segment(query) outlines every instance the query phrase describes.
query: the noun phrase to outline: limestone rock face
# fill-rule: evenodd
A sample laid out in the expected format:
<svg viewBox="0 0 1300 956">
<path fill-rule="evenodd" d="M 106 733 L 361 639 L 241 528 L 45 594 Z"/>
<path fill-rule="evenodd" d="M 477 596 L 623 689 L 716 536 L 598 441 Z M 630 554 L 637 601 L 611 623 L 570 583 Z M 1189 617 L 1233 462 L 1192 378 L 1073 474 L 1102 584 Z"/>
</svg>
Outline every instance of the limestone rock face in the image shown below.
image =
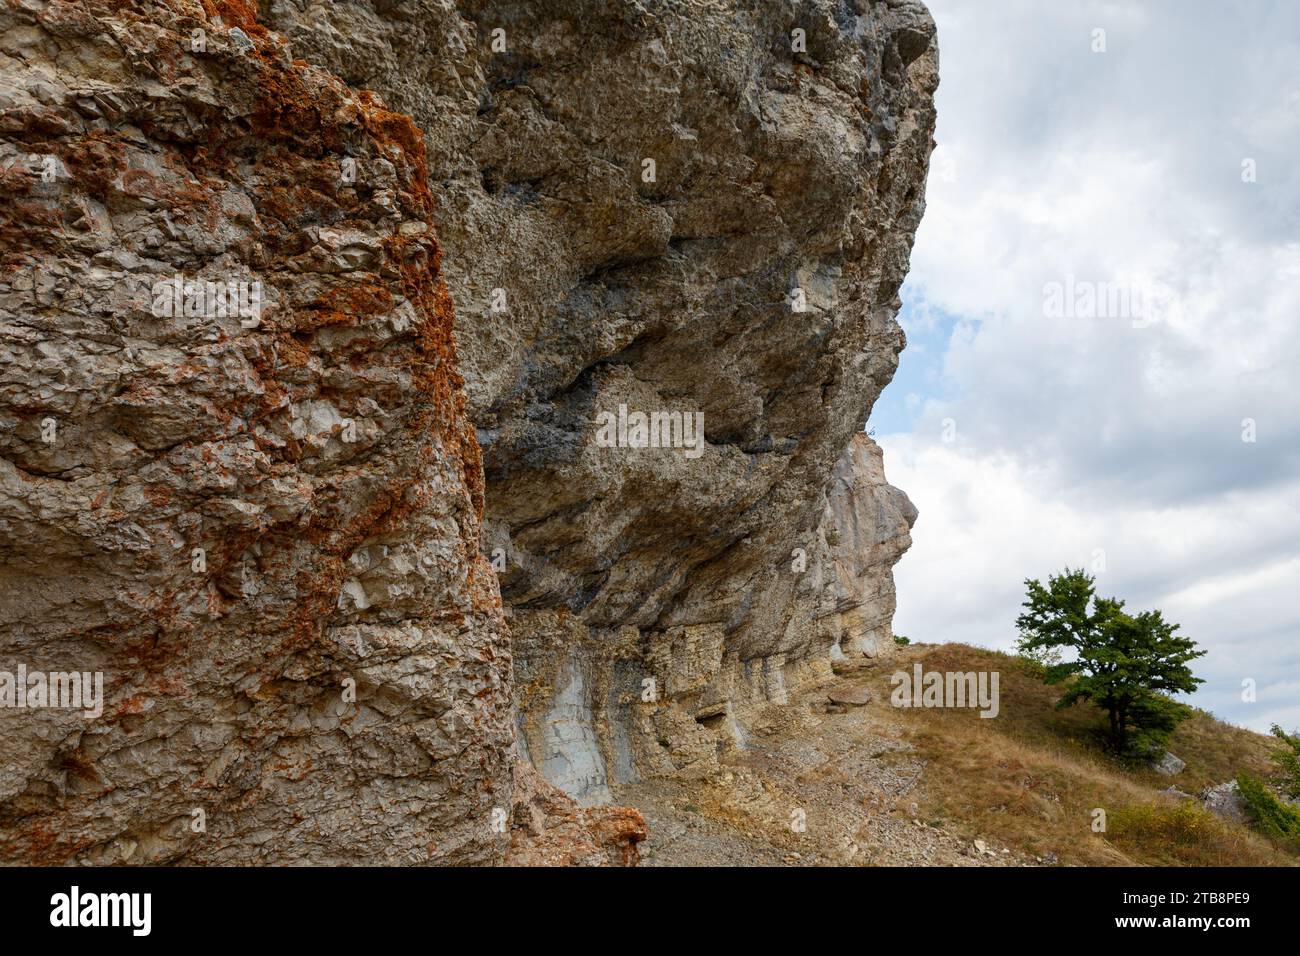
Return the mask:
<svg viewBox="0 0 1300 956">
<path fill-rule="evenodd" d="M 300 60 L 241 3 L 25 1 L 0 7 L 4 76 L 0 96 L 0 693 L 0 863 L 492 863 L 529 841 L 538 827 L 514 835 L 506 824 L 532 801 L 515 806 L 511 660 L 495 576 L 479 550 L 483 487 L 478 446 L 465 414 L 420 131 L 404 116 Z M 102 696 L 70 709 L 29 691 L 54 671 L 102 681 Z M 634 846 L 635 821 L 622 823 L 609 846 Z"/>
<path fill-rule="evenodd" d="M 884 483 L 877 454 L 854 438 L 894 370 L 904 337 L 893 319 L 923 198 L 933 128 L 937 57 L 933 22 L 917 1 L 541 0 L 525 4 L 484 0 L 330 3 L 317 0 L 268 0 L 267 16 L 305 55 L 355 84 L 373 87 L 425 128 L 438 228 L 472 419 L 483 447 L 487 487 L 485 552 L 496 557 L 514 643 L 522 746 L 547 779 L 589 804 L 606 800 L 609 784 L 651 774 L 709 774 L 720 746 L 741 745 L 759 707 L 784 701 L 787 683 L 824 675 L 833 655 L 862 653 L 886 638 L 894 603 L 889 567 L 906 546 L 910 506 Z M 635 414 L 660 415 L 666 447 L 636 447 Z M 839 545 L 825 534 L 845 522 Z"/>
<path fill-rule="evenodd" d="M 0 683 L 102 678 L 101 707 L 0 706 L 0 863 L 631 863 L 646 828 L 635 810 L 603 808 L 616 784 L 657 775 L 708 777 L 725 747 L 742 748 L 792 687 L 888 640 L 892 578 L 916 511 L 885 481 L 878 450 L 860 431 L 905 342 L 893 317 L 924 195 L 938 63 L 932 20 L 915 0 L 536 0 L 355 0 L 5 0 L 0 11 Z"/>
<path fill-rule="evenodd" d="M 910 531 L 918 512 L 904 493 L 885 481 L 881 448 L 865 434 L 857 433 L 836 466 L 821 524 L 816 570 L 810 581 L 814 586 L 807 612 L 825 639 L 831 639 L 830 655 L 833 662 L 850 662 L 862 656 L 874 657 L 892 644 L 892 618 L 897 602 L 891 569 L 911 545 Z"/>
</svg>

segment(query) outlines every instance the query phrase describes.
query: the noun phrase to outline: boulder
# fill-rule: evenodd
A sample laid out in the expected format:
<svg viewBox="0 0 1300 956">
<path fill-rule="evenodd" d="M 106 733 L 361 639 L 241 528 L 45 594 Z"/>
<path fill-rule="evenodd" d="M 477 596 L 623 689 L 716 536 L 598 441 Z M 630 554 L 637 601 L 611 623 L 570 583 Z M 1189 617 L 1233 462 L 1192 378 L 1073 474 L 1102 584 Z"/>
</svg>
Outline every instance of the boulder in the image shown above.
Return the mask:
<svg viewBox="0 0 1300 956">
<path fill-rule="evenodd" d="M 1165 751 L 1161 756 L 1151 762 L 1151 768 L 1162 775 L 1171 776 L 1179 774 L 1185 769 L 1185 762 L 1169 751 Z"/>
<path fill-rule="evenodd" d="M 1204 789 L 1200 794 L 1201 801 L 1207 809 L 1224 818 L 1242 823 L 1247 822 L 1245 801 L 1235 780 Z"/>
<path fill-rule="evenodd" d="M 834 689 L 828 693 L 828 700 L 834 704 L 850 706 L 863 706 L 871 700 L 871 694 L 867 688 L 859 686 L 850 686 Z"/>
</svg>

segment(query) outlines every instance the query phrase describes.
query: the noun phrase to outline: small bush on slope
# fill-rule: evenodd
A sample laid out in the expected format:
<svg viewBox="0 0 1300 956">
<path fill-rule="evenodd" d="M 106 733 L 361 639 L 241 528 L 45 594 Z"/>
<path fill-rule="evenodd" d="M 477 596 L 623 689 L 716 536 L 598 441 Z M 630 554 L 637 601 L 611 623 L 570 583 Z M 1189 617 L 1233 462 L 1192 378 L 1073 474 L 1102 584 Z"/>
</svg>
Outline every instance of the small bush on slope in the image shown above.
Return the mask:
<svg viewBox="0 0 1300 956">
<path fill-rule="evenodd" d="M 1300 850 L 1300 809 L 1278 798 L 1263 779 L 1244 771 L 1236 779 L 1246 806 L 1247 813 L 1255 828 L 1276 842 L 1293 849 Z M 1292 799 L 1300 798 L 1300 735 L 1287 734 L 1279 725 L 1273 725 L 1270 732 L 1285 745 L 1273 751 L 1272 758 L 1277 769 L 1276 783 L 1281 792 Z"/>
<path fill-rule="evenodd" d="M 1251 860 L 1257 848 L 1248 831 L 1217 816 L 1195 800 L 1183 800 L 1172 804 L 1139 803 L 1118 807 L 1108 817 L 1108 838 L 1132 857 L 1150 865 L 1220 865 L 1240 858 L 1240 866 L 1262 861 Z"/>
<path fill-rule="evenodd" d="M 1300 850 L 1300 810 L 1280 800 L 1264 783 L 1261 779 L 1248 773 L 1241 773 L 1236 780 L 1246 806 L 1246 812 L 1252 823 L 1263 834 L 1283 845 L 1295 850 Z"/>
<path fill-rule="evenodd" d="M 1300 800 L 1300 734 L 1288 734 L 1279 726 L 1274 724 L 1271 729 L 1272 734 L 1282 742 L 1283 746 L 1274 751 L 1273 758 L 1281 776 L 1280 785 L 1283 793 L 1294 800 Z"/>
</svg>

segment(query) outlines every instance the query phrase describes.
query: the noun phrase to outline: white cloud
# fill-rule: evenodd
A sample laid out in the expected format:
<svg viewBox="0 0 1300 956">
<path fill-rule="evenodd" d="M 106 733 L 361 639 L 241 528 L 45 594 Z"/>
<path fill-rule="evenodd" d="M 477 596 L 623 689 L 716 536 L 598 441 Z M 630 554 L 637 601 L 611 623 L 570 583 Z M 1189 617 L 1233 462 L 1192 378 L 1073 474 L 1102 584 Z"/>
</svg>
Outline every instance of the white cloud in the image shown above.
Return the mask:
<svg viewBox="0 0 1300 956">
<path fill-rule="evenodd" d="M 1293 395 L 1300 362 L 1300 182 L 1292 159 L 1299 153 L 1300 9 L 1263 4 L 1249 17 L 1217 7 L 1006 4 L 978 6 L 932 1 L 940 32 L 939 150 L 905 296 L 917 304 L 911 318 L 932 342 L 939 315 L 956 316 L 936 380 L 907 402 L 919 407 L 912 434 L 881 436 L 890 481 L 907 491 L 921 511 L 913 549 L 898 566 L 898 631 L 918 640 L 958 640 L 1007 648 L 1013 640 L 1023 579 L 1093 562 L 1093 549 L 1104 549 L 1107 565 L 1098 585 L 1138 607 L 1159 606 L 1210 651 L 1198 670 L 1208 680 L 1195 701 L 1230 719 L 1264 730 L 1271 719 L 1300 726 L 1300 404 Z M 1157 291 L 1157 317 L 1051 319 L 1043 313 L 1045 283 L 1132 282 Z M 1088 51 L 1091 27 L 1107 28 L 1107 54 Z M 1258 680 L 1259 702 L 1240 701 L 1241 678 Z M 1243 156 L 1258 159 L 1259 181 L 1241 182 Z M 943 419 L 957 422 L 957 442 L 940 442 Z M 1253 420 L 1257 440 L 1242 442 L 1243 419 Z"/>
<path fill-rule="evenodd" d="M 1014 622 L 1024 596 L 1023 578 L 1043 578 L 1070 565 L 1095 571 L 1099 593 L 1125 598 L 1135 610 L 1158 607 L 1210 652 L 1195 668 L 1206 681 L 1195 701 L 1222 716 L 1260 730 L 1283 717 L 1300 727 L 1300 648 L 1295 641 L 1300 529 L 1300 479 L 1280 491 L 1292 504 L 1279 510 L 1272 499 L 1241 492 L 1210 501 L 1157 509 L 1117 503 L 1105 508 L 1082 506 L 1059 495 L 1052 475 L 1010 457 L 986 456 L 916 436 L 882 436 L 888 476 L 917 503 L 921 513 L 913 532 L 913 548 L 894 571 L 900 600 L 894 630 L 920 642 L 957 641 L 1011 650 L 1016 638 Z M 1241 679 L 1253 678 L 1258 684 L 1258 701 L 1251 705 L 1240 700 Z"/>
</svg>

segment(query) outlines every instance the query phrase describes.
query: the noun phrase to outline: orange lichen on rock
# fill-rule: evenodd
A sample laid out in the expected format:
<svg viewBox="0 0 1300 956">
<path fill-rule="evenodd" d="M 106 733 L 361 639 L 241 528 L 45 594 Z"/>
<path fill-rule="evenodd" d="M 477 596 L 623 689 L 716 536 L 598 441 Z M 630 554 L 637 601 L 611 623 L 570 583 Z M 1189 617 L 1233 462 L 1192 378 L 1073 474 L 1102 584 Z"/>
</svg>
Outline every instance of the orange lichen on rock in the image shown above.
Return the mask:
<svg viewBox="0 0 1300 956">
<path fill-rule="evenodd" d="M 516 774 L 516 802 L 511 828 L 511 846 L 505 861 L 509 866 L 635 866 L 639 858 L 638 844 L 648 836 L 645 822 L 638 810 L 622 807 L 578 808 L 569 797 L 547 782 L 529 763 L 519 763 Z"/>
<path fill-rule="evenodd" d="M 24 623 L 5 632 L 0 652 L 31 667 L 104 673 L 104 718 L 90 720 L 74 710 L 0 711 L 7 775 L 0 784 L 0 861 L 31 863 L 500 863 L 516 842 L 490 824 L 497 810 L 516 807 L 511 652 L 495 576 L 478 548 L 484 497 L 479 445 L 467 416 L 420 129 L 408 118 L 292 55 L 286 41 L 257 22 L 257 4 L 243 0 L 34 0 L 0 9 L 0 33 L 33 37 L 20 64 L 20 100 L 0 113 L 0 146 L 59 159 L 59 181 L 43 184 L 26 171 L 0 176 L 0 270 L 0 412 L 19 424 L 0 433 L 1 620 Z M 555 857 L 624 863 L 644 827 L 630 811 L 580 811 L 558 792 L 545 797 Z M 258 310 L 235 313 L 202 297 L 231 288 Z M 183 291 L 184 309 L 158 311 L 158 288 L 165 280 Z M 175 825 L 202 807 L 206 831 Z M 51 420 L 58 438 L 40 439 Z"/>
</svg>

